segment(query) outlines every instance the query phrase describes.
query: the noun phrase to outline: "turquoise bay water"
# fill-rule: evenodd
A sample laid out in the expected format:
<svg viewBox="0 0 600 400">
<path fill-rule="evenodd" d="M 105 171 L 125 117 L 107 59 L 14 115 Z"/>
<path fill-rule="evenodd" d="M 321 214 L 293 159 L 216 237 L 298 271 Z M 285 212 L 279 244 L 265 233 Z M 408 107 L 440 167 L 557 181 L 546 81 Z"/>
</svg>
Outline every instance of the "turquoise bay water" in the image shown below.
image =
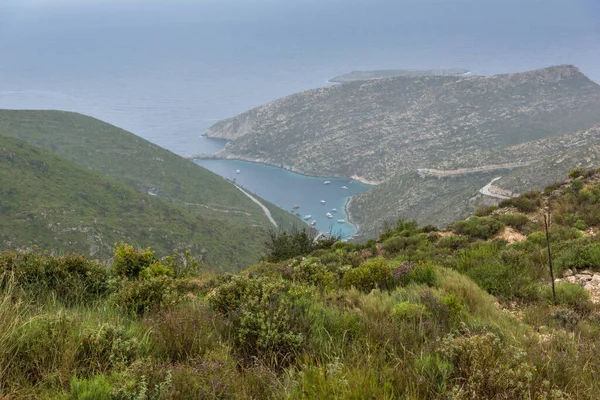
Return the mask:
<svg viewBox="0 0 600 400">
<path fill-rule="evenodd" d="M 348 217 L 345 211 L 345 204 L 351 196 L 369 189 L 371 186 L 350 180 L 312 177 L 302 175 L 278 168 L 255 163 L 231 160 L 197 160 L 196 163 L 230 180 L 235 179 L 237 184 L 285 210 L 300 214 L 299 222 L 304 222 L 304 216 L 309 215 L 313 216 L 307 222 L 317 220 L 316 228 L 320 231 L 338 233 L 348 239 L 356 233 L 356 227 L 348 222 Z M 326 215 L 327 211 L 331 213 L 334 218 L 328 219 Z M 346 223 L 338 223 L 338 219 L 344 219 Z M 294 205 L 300 206 L 297 210 L 293 210 Z M 326 204 L 321 204 L 321 200 L 325 200 Z M 324 181 L 331 181 L 327 186 Z M 335 208 L 338 212 L 331 212 Z M 342 189 L 343 185 L 348 189 Z"/>
</svg>

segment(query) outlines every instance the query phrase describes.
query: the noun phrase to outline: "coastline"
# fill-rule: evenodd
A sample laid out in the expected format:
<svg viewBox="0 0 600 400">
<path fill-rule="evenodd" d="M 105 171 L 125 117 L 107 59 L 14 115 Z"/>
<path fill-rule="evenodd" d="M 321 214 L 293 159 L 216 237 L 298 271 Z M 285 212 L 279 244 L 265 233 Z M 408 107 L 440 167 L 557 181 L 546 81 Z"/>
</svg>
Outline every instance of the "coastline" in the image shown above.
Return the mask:
<svg viewBox="0 0 600 400">
<path fill-rule="evenodd" d="M 348 198 L 344 207 L 344 210 L 347 217 L 347 222 L 353 225 L 356 229 L 356 231 L 353 237 L 358 235 L 360 230 L 360 226 L 357 223 L 353 222 L 353 218 L 352 215 L 349 210 L 349 206 L 352 200 L 353 196 L 352 196 Z"/>
<path fill-rule="evenodd" d="M 335 179 L 340 179 L 351 180 L 370 186 L 376 186 L 379 184 L 384 182 L 382 181 L 374 181 L 355 175 L 349 177 L 343 176 L 336 176 L 318 175 L 310 174 L 296 168 L 279 164 L 273 163 L 263 160 L 248 158 L 241 156 L 221 156 L 217 153 L 212 154 L 196 154 L 184 157 L 187 159 L 192 160 L 223 160 L 240 161 L 263 165 L 278 168 L 301 175 L 312 178 Z"/>
</svg>

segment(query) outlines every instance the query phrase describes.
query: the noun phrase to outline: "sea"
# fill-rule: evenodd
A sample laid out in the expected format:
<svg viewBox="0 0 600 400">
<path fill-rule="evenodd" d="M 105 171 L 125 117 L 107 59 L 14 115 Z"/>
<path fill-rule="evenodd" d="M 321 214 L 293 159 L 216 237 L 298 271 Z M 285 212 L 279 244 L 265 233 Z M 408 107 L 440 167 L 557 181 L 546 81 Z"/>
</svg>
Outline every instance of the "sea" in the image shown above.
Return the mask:
<svg viewBox="0 0 600 400">
<path fill-rule="evenodd" d="M 200 136 L 215 122 L 286 95 L 330 84 L 329 78 L 354 70 L 410 68 L 467 68 L 475 74 L 487 75 L 523 71 L 559 64 L 574 64 L 592 79 L 600 83 L 600 1 L 589 0 L 0 0 L 0 109 L 59 109 L 84 113 L 122 127 L 180 155 L 217 152 L 224 143 Z M 239 182 L 262 197 L 286 209 L 297 203 L 303 211 L 328 193 L 314 192 L 313 185 L 322 181 L 261 165 L 240 165 L 235 161 L 206 161 L 202 165 L 226 177 L 240 168 Z M 341 206 L 353 190 L 336 189 L 334 197 L 325 199 L 328 205 L 336 205 L 341 219 L 348 220 Z M 345 224 L 345 234 L 354 234 L 353 225 Z M 322 210 L 318 208 L 309 212 L 320 215 Z M 350 181 L 335 184 L 351 187 Z"/>
</svg>

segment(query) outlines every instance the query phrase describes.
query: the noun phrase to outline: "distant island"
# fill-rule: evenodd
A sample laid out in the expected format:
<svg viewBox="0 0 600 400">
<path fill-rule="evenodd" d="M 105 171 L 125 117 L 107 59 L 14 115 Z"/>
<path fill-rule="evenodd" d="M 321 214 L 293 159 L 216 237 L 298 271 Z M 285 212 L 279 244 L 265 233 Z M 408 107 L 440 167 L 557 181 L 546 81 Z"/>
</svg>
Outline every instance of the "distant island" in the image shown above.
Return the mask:
<svg viewBox="0 0 600 400">
<path fill-rule="evenodd" d="M 459 76 L 470 75 L 471 71 L 461 68 L 453 68 L 449 69 L 431 69 L 427 70 L 409 69 L 392 69 L 368 71 L 353 71 L 349 73 L 337 76 L 328 81 L 332 83 L 342 83 L 354 81 L 362 81 L 386 78 L 401 77 L 418 77 L 441 76 Z"/>
</svg>

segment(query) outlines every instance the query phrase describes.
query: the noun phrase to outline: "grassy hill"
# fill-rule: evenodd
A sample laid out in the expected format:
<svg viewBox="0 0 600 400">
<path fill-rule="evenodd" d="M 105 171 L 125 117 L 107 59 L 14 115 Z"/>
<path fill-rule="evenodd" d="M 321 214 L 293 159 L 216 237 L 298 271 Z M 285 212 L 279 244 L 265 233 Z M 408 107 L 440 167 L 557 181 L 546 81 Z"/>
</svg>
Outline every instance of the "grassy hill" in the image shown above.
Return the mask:
<svg viewBox="0 0 600 400">
<path fill-rule="evenodd" d="M 120 241 L 126 241 L 141 247 L 151 246 L 161 256 L 184 251 L 188 249 L 198 255 L 204 254 L 206 263 L 213 268 L 229 270 L 245 266 L 263 252 L 264 234 L 248 224 L 236 224 L 207 217 L 159 198 L 142 193 L 122 183 L 44 150 L 30 145 L 18 139 L 0 136 L 0 215 L 0 247 L 5 248 L 28 248 L 53 249 L 59 252 L 79 252 L 101 260 L 110 258 L 114 244 Z"/>
<path fill-rule="evenodd" d="M 80 256 L 53 257 L 36 253 L 0 252 L 0 392 L 13 398 L 98 399 L 186 399 L 190 398 L 267 399 L 597 399 L 600 388 L 600 347 L 598 343 L 600 300 L 600 172 L 575 169 L 568 180 L 485 209 L 443 231 L 402 220 L 388 226 L 377 239 L 364 244 L 307 242 L 303 234 L 278 236 L 268 259 L 238 274 L 213 275 L 173 260 L 159 261 L 151 254 L 126 245 L 117 249 L 110 271 Z M 556 298 L 552 295 L 543 216 L 547 208 L 552 214 L 549 241 L 554 267 Z"/>
<path fill-rule="evenodd" d="M 0 172 L 3 176 L 0 203 L 2 214 L 2 247 L 30 247 L 34 245 L 59 251 L 77 251 L 99 258 L 107 258 L 115 241 L 124 239 L 141 246 L 152 246 L 161 256 L 188 248 L 198 254 L 203 253 L 207 264 L 218 270 L 235 270 L 253 263 L 262 255 L 268 230 L 275 229 L 261 209 L 229 182 L 187 160 L 130 133 L 95 119 L 78 114 L 58 111 L 24 111 L 0 110 L 0 137 L 7 150 L 18 162 L 3 158 L 8 168 Z M 264 201 L 282 230 L 291 227 L 296 219 L 288 213 Z M 18 143 L 8 139 L 17 138 L 22 141 Z"/>
<path fill-rule="evenodd" d="M 57 154 L 81 166 L 91 169 L 125 184 L 144 193 L 151 193 L 157 197 L 203 215 L 240 224 L 253 225 L 265 228 L 272 227 L 262 211 L 233 185 L 217 175 L 165 149 L 151 143 L 131 133 L 96 119 L 76 113 L 57 111 L 38 111 L 0 110 L 0 135 L 14 137 Z M 296 220 L 286 212 L 270 205 L 270 209 L 275 220 L 286 228 Z"/>
</svg>

